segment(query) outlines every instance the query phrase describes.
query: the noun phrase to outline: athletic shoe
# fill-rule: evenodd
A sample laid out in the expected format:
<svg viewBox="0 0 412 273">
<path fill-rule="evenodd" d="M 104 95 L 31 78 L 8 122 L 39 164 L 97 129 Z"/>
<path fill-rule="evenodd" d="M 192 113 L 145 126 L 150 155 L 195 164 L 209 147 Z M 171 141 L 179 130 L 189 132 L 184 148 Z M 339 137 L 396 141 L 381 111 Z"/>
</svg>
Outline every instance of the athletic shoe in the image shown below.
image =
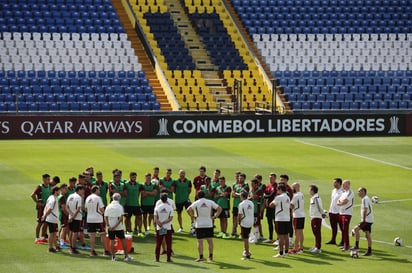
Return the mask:
<svg viewBox="0 0 412 273">
<path fill-rule="evenodd" d="M 279 253 L 279 254 L 272 256 L 275 258 L 283 258 L 284 256 L 284 255 Z"/>
<path fill-rule="evenodd" d="M 61 244 L 58 246 L 62 249 L 69 249 L 70 247 L 65 244 Z"/>
<path fill-rule="evenodd" d="M 340 249 L 344 252 L 349 250 L 350 248 L 347 246 L 346 248 L 345 246 Z"/>
<path fill-rule="evenodd" d="M 56 253 L 58 251 L 54 248 L 50 248 L 49 247 L 48 252 L 52 253 Z"/>
<path fill-rule="evenodd" d="M 336 243 L 337 242 L 331 240 L 329 241 L 325 244 L 331 245 L 335 245 Z"/>
<path fill-rule="evenodd" d="M 351 250 L 358 251 L 359 249 L 359 247 L 355 246 L 354 246 L 349 249 Z"/>
<path fill-rule="evenodd" d="M 311 249 L 310 252 L 313 253 L 321 253 L 322 251 L 322 250 L 315 247 L 316 248 Z"/>
<path fill-rule="evenodd" d="M 90 255 L 91 257 L 98 256 L 97 252 L 93 250 L 90 252 Z"/>
<path fill-rule="evenodd" d="M 110 252 L 106 250 L 106 252 L 105 250 L 103 256 L 111 256 L 111 252 Z"/>
<path fill-rule="evenodd" d="M 277 247 L 273 248 L 273 250 L 279 250 L 279 246 L 275 246 Z"/>
<path fill-rule="evenodd" d="M 196 262 L 203 262 L 206 260 L 203 258 L 199 258 L 194 261 Z"/>
<path fill-rule="evenodd" d="M 273 244 L 275 245 L 279 245 L 279 240 L 276 240 L 276 242 L 275 240 Z"/>
<path fill-rule="evenodd" d="M 249 260 L 251 257 L 251 255 L 246 255 L 241 258 L 243 260 Z"/>
<path fill-rule="evenodd" d="M 219 232 L 216 236 L 218 238 L 219 238 L 223 237 L 224 233 L 223 232 Z"/>
<path fill-rule="evenodd" d="M 260 236 L 258 239 L 258 241 L 264 241 L 265 240 L 264 237 Z"/>
<path fill-rule="evenodd" d="M 336 245 L 339 247 L 343 247 L 345 245 L 341 242 L 338 244 Z"/>
<path fill-rule="evenodd" d="M 234 238 L 238 237 L 239 235 L 235 233 L 233 233 L 230 235 Z"/>
<path fill-rule="evenodd" d="M 130 256 L 128 256 L 124 258 L 124 261 L 127 262 L 131 261 L 134 259 Z"/>
<path fill-rule="evenodd" d="M 287 253 L 293 254 L 297 254 L 298 252 L 298 250 L 294 249 L 291 250 Z"/>
<path fill-rule="evenodd" d="M 86 245 L 86 244 L 83 245 L 79 247 L 79 248 L 83 250 L 91 250 L 91 247 Z"/>
<path fill-rule="evenodd" d="M 116 261 L 117 260 L 115 256 L 112 256 L 111 261 Z"/>
<path fill-rule="evenodd" d="M 303 253 L 303 248 L 298 248 L 297 251 L 297 253 Z"/>
<path fill-rule="evenodd" d="M 145 234 L 143 233 L 138 233 L 138 237 L 144 238 L 145 236 Z"/>
<path fill-rule="evenodd" d="M 213 262 L 213 257 L 210 257 L 206 260 L 209 262 Z"/>
<path fill-rule="evenodd" d="M 232 236 L 228 234 L 224 233 L 222 237 L 224 239 L 228 239 L 232 238 Z"/>
<path fill-rule="evenodd" d="M 362 255 L 364 256 L 372 256 L 372 253 L 371 252 L 367 252 Z"/>
<path fill-rule="evenodd" d="M 48 239 L 46 238 L 41 238 L 40 241 L 44 243 L 48 243 Z"/>
<path fill-rule="evenodd" d="M 171 258 L 167 259 L 168 264 L 169 263 L 174 262 L 170 259 Z"/>
<path fill-rule="evenodd" d="M 177 231 L 177 233 L 179 233 L 183 232 L 183 228 L 179 228 Z"/>
<path fill-rule="evenodd" d="M 77 254 L 75 255 L 80 254 L 80 252 L 74 248 L 71 248 L 70 253 L 71 254 Z"/>
<path fill-rule="evenodd" d="M 35 239 L 34 243 L 37 244 L 45 244 L 45 242 L 41 239 Z"/>
<path fill-rule="evenodd" d="M 262 242 L 264 243 L 273 243 L 274 241 L 270 239 L 267 239 Z"/>
</svg>

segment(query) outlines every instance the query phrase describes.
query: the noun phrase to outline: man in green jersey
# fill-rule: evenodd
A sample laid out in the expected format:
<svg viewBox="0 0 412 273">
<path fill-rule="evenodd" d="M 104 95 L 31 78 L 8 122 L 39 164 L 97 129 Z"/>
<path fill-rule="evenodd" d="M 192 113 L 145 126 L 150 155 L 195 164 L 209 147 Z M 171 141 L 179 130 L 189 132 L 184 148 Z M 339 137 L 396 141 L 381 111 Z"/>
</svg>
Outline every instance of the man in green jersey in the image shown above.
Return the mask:
<svg viewBox="0 0 412 273">
<path fill-rule="evenodd" d="M 220 176 L 219 179 L 220 186 L 216 188 L 216 191 L 215 196 L 216 202 L 222 209 L 222 213 L 219 215 L 221 231 L 217 236 L 217 237 L 226 238 L 231 238 L 231 236 L 227 234 L 227 219 L 230 218 L 230 196 L 232 191 L 230 186 L 226 185 L 226 181 L 224 176 Z"/>
<path fill-rule="evenodd" d="M 183 207 L 188 208 L 191 204 L 189 197 L 191 192 L 192 186 L 192 184 L 190 180 L 186 178 L 186 173 L 183 169 L 179 170 L 179 178 L 176 180 L 175 185 L 175 196 L 176 208 L 178 215 L 179 230 L 176 232 L 183 232 L 182 215 Z M 191 222 L 193 223 L 193 218 Z"/>
<path fill-rule="evenodd" d="M 246 178 L 246 174 L 240 172 L 236 172 L 236 181 L 233 183 L 232 190 L 233 205 L 232 212 L 233 216 L 232 235 L 237 237 L 238 215 L 238 205 L 240 204 L 241 200 L 241 196 L 242 192 L 249 192 L 249 185 L 245 182 Z"/>
<path fill-rule="evenodd" d="M 172 199 L 173 201 L 173 194 L 175 190 L 175 180 L 171 177 L 172 173 L 172 169 L 171 168 L 167 168 L 166 170 L 166 174 L 159 182 L 160 191 L 166 190 L 168 194 L 168 198 Z"/>
<path fill-rule="evenodd" d="M 99 186 L 100 197 L 102 198 L 104 206 L 107 207 L 107 195 L 109 188 L 109 184 L 103 180 L 103 175 L 101 171 L 98 171 L 96 174 L 96 179 L 93 184 Z"/>
<path fill-rule="evenodd" d="M 121 173 L 117 171 L 116 170 L 113 174 L 113 180 L 110 181 L 109 188 L 109 192 L 111 199 L 114 193 L 119 193 L 121 196 L 120 202 L 119 203 L 123 206 L 125 205 L 125 201 L 126 193 L 124 188 L 124 184 L 121 180 Z"/>
<path fill-rule="evenodd" d="M 137 172 L 131 172 L 129 176 L 130 177 L 129 181 L 125 183 L 126 198 L 125 209 L 125 214 L 126 212 L 125 218 L 126 232 L 132 232 L 131 219 L 134 214 L 135 219 L 134 232 L 139 234 L 140 236 L 144 234 L 141 233 L 142 229 L 142 212 L 139 201 L 140 193 L 143 189 L 141 184 L 137 180 Z"/>
<path fill-rule="evenodd" d="M 50 174 L 43 174 L 42 179 L 42 184 L 37 185 L 36 187 L 31 195 L 32 200 L 36 203 L 37 216 L 36 235 L 35 244 L 40 244 L 47 243 L 47 225 L 42 218 L 44 212 L 44 208 L 51 191 L 50 182 Z M 40 229 L 42 233 L 42 237 L 40 237 Z"/>
<path fill-rule="evenodd" d="M 151 174 L 146 172 L 145 177 L 145 182 L 142 186 L 141 195 L 141 207 L 143 215 L 143 225 L 145 229 L 145 236 L 149 236 L 149 226 L 151 221 L 153 221 L 154 214 L 155 200 L 157 193 L 157 188 L 156 184 L 151 182 Z"/>
</svg>

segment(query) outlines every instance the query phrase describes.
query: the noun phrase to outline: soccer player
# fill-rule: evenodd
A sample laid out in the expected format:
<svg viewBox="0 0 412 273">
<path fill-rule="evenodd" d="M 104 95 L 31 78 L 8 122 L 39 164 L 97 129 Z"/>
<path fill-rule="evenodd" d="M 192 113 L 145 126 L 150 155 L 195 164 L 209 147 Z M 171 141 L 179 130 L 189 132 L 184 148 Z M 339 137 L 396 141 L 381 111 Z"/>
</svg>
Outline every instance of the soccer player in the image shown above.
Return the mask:
<svg viewBox="0 0 412 273">
<path fill-rule="evenodd" d="M 97 171 L 99 172 L 96 172 L 96 178 L 93 184 L 99 186 L 100 197 L 102 198 L 103 203 L 105 207 L 108 205 L 107 200 L 107 196 L 109 188 L 109 184 L 103 180 L 103 175 L 101 171 Z"/>
<path fill-rule="evenodd" d="M 265 187 L 264 196 L 264 205 L 266 209 L 266 215 L 268 226 L 269 238 L 262 242 L 267 243 L 272 243 L 274 242 L 273 237 L 274 228 L 275 214 L 275 209 L 270 207 L 269 205 L 274 199 L 276 195 L 277 189 L 277 184 L 276 179 L 277 177 L 275 173 L 270 173 L 269 176 L 269 184 Z"/>
<path fill-rule="evenodd" d="M 125 191 L 124 182 L 120 181 L 122 180 L 121 176 L 122 176 L 121 172 L 114 170 L 113 173 L 113 179 L 110 181 L 109 186 L 109 194 L 112 199 L 113 194 L 115 193 L 119 193 L 121 196 L 120 204 L 123 206 L 125 205 L 125 201 L 126 193 Z"/>
<path fill-rule="evenodd" d="M 125 214 L 126 212 L 125 218 L 126 232 L 132 232 L 131 219 L 133 215 L 135 216 L 134 231 L 140 237 L 144 237 L 144 234 L 142 232 L 142 211 L 139 200 L 141 192 L 143 189 L 142 185 L 137 181 L 137 172 L 130 172 L 129 181 L 125 183 L 126 200 L 125 207 Z"/>
<path fill-rule="evenodd" d="M 154 222 L 156 226 L 156 240 L 155 257 L 157 262 L 159 262 L 161 246 L 164 240 L 166 242 L 166 246 L 167 262 L 171 262 L 172 244 L 172 229 L 171 225 L 172 223 L 174 210 L 172 206 L 168 202 L 168 193 L 161 193 L 161 204 L 157 205 L 154 212 Z"/>
<path fill-rule="evenodd" d="M 312 231 L 315 237 L 315 247 L 311 248 L 309 252 L 316 253 L 320 253 L 322 252 L 321 247 L 321 233 L 322 219 L 325 218 L 326 214 L 323 209 L 321 197 L 318 194 L 318 187 L 315 185 L 310 185 L 309 190 L 310 196 L 311 194 L 309 213 L 310 211 L 311 223 Z"/>
<path fill-rule="evenodd" d="M 175 190 L 175 180 L 171 177 L 172 173 L 172 169 L 171 168 L 167 168 L 166 170 L 166 174 L 159 182 L 160 191 L 167 190 L 168 195 L 168 199 L 169 198 L 173 200 L 174 199 L 173 194 Z"/>
<path fill-rule="evenodd" d="M 195 225 L 196 229 L 197 245 L 199 256 L 200 257 L 194 261 L 201 262 L 205 261 L 203 253 L 203 240 L 206 239 L 208 243 L 209 253 L 208 261 L 213 263 L 213 222 L 212 220 L 217 218 L 220 214 L 222 212 L 222 208 L 212 201 L 205 198 L 204 192 L 200 191 L 198 194 L 198 200 L 196 201 L 187 208 L 188 213 L 192 219 L 196 219 Z M 212 217 L 213 210 L 216 210 L 216 212 Z"/>
<path fill-rule="evenodd" d="M 168 197 L 166 203 L 167 204 L 172 207 L 172 210 L 175 211 L 176 211 L 176 207 L 175 203 L 172 199 Z M 167 248 L 165 238 L 162 243 L 162 250 L 163 248 L 162 255 L 167 253 Z M 156 208 L 160 205 L 164 203 L 160 200 L 158 200 L 155 205 L 155 210 L 156 212 Z M 161 193 L 161 194 L 164 193 L 168 194 L 168 191 L 165 189 L 163 189 Z M 173 234 L 174 230 L 173 232 L 173 226 L 171 223 L 171 228 Z M 173 250 L 171 252 L 173 255 Z"/>
<path fill-rule="evenodd" d="M 192 186 L 192 184 L 190 180 L 186 178 L 186 172 L 183 170 L 179 170 L 179 177 L 175 182 L 175 200 L 177 211 L 178 216 L 179 230 L 176 232 L 183 232 L 182 214 L 183 208 L 184 207 L 187 209 L 191 204 L 189 197 L 191 192 Z M 193 223 L 193 217 L 191 222 Z"/>
<path fill-rule="evenodd" d="M 249 247 L 249 235 L 253 226 L 254 222 L 254 205 L 252 201 L 248 200 L 249 193 L 247 191 L 243 191 L 240 195 L 241 201 L 238 206 L 238 214 L 237 216 L 239 224 L 241 228 L 241 235 L 244 245 L 243 259 L 248 259 L 252 256 Z"/>
<path fill-rule="evenodd" d="M 113 201 L 107 206 L 105 212 L 104 211 L 105 222 L 107 226 L 108 230 L 108 236 L 110 240 L 111 245 L 111 249 L 112 261 L 116 261 L 115 247 L 115 243 L 114 241 L 116 237 L 121 240 L 125 256 L 124 261 L 131 261 L 133 257 L 129 256 L 123 228 L 123 219 L 124 211 L 123 207 L 120 203 L 121 197 L 120 193 L 114 193 L 112 197 Z"/>
<path fill-rule="evenodd" d="M 211 181 L 212 187 L 212 188 L 216 188 L 220 186 L 219 179 L 219 178 L 221 175 L 221 171 L 220 169 L 216 169 L 213 174 L 213 177 Z"/>
<path fill-rule="evenodd" d="M 145 229 L 145 236 L 147 236 L 151 233 L 149 231 L 150 227 L 149 227 L 151 219 L 153 219 L 155 202 L 156 202 L 155 198 L 157 194 L 157 189 L 156 184 L 152 183 L 151 180 L 151 174 L 146 172 L 145 177 L 145 183 L 141 185 L 141 206 L 143 217 L 143 225 Z"/>
<path fill-rule="evenodd" d="M 39 184 L 34 190 L 31 195 L 32 200 L 35 202 L 36 206 L 37 214 L 37 218 L 36 233 L 35 244 L 43 244 L 48 242 L 46 236 L 47 238 L 47 224 L 42 221 L 42 217 L 44 213 L 44 207 L 48 198 L 50 195 L 51 188 L 50 185 L 50 174 L 42 174 L 42 184 Z M 42 235 L 40 238 L 40 232 L 41 231 Z"/>
<path fill-rule="evenodd" d="M 221 212 L 219 216 L 220 222 L 220 226 L 221 230 L 219 234 L 215 235 L 217 236 L 215 237 L 227 239 L 225 238 L 231 238 L 231 236 L 227 234 L 227 219 L 230 218 L 230 200 L 231 190 L 230 186 L 226 185 L 226 181 L 224 176 L 219 177 L 220 186 L 216 188 L 215 196 L 216 202 L 222 209 L 222 214 Z"/>
<path fill-rule="evenodd" d="M 50 186 L 53 187 L 60 183 L 60 177 L 58 176 L 54 176 L 51 181 Z"/>
<path fill-rule="evenodd" d="M 286 174 L 281 174 L 280 177 L 279 184 L 283 183 L 286 187 L 287 194 L 290 199 L 291 201 L 293 197 L 293 190 L 288 183 L 289 179 L 289 176 Z M 290 216 L 289 233 L 289 245 L 292 246 L 293 242 L 293 226 L 292 209 L 290 212 Z"/>
<path fill-rule="evenodd" d="M 374 221 L 374 215 L 372 207 L 372 203 L 370 199 L 367 195 L 367 189 L 363 187 L 358 189 L 358 196 L 362 199 L 361 206 L 361 222 L 353 229 L 352 234 L 355 235 L 355 246 L 351 250 L 359 250 L 360 230 L 364 231 L 367 240 L 368 246 L 367 252 L 364 253 L 363 256 L 372 256 L 372 244 L 371 231 L 371 227 Z"/>
<path fill-rule="evenodd" d="M 88 166 L 90 167 L 87 167 L 85 171 L 89 174 L 88 179 L 89 183 L 94 184 L 95 184 L 96 180 L 96 178 L 94 176 L 94 168 L 92 166 Z M 96 174 L 97 176 L 97 173 Z"/>
<path fill-rule="evenodd" d="M 331 199 L 329 211 L 329 218 L 330 224 L 332 231 L 332 235 L 331 240 L 326 243 L 327 244 L 336 244 L 336 239 L 338 230 L 339 218 L 339 206 L 337 205 L 337 201 L 338 201 L 343 192 L 342 185 L 342 179 L 340 178 L 335 178 L 333 181 L 334 190 L 333 188 L 331 195 Z M 343 246 L 343 242 L 341 240 L 340 246 Z M 342 230 L 340 226 L 341 232 Z"/>
<path fill-rule="evenodd" d="M 60 248 L 57 242 L 57 238 L 56 234 L 58 230 L 58 206 L 57 197 L 59 194 L 59 188 L 56 186 L 51 189 L 51 194 L 48 198 L 44 209 L 44 213 L 41 220 L 46 222 L 49 228 L 49 235 L 50 233 L 49 242 L 49 247 L 48 252 L 56 252 L 60 251 Z"/>
<path fill-rule="evenodd" d="M 85 189 L 83 185 L 80 184 L 76 186 L 76 192 L 70 195 L 66 203 L 67 214 L 69 215 L 69 220 L 70 240 L 70 254 L 79 254 L 78 250 L 76 249 L 76 245 L 77 239 L 81 230 L 82 218 L 83 198 Z"/>
<path fill-rule="evenodd" d="M 285 184 L 279 184 L 277 188 L 277 195 L 273 201 L 268 205 L 271 207 L 275 207 L 275 222 L 279 243 L 279 253 L 272 257 L 279 258 L 283 258 L 288 253 L 289 245 L 288 234 L 289 230 L 290 214 L 290 200 L 288 196 Z"/>
<path fill-rule="evenodd" d="M 68 196 L 76 192 L 77 177 L 76 179 L 76 177 L 73 177 L 69 178 L 69 183 L 66 194 L 65 195 L 67 201 Z"/>
<path fill-rule="evenodd" d="M 342 186 L 344 191 L 336 203 L 339 207 L 339 220 L 342 230 L 342 238 L 343 244 L 342 251 L 346 251 L 350 249 L 349 242 L 349 228 L 352 215 L 353 211 L 354 199 L 354 194 L 350 187 L 350 180 L 344 180 Z"/>
<path fill-rule="evenodd" d="M 254 230 L 251 237 L 251 243 L 257 243 L 257 242 L 259 238 L 259 228 L 261 225 L 261 221 L 260 206 L 264 204 L 262 202 L 263 198 L 264 190 L 259 184 L 259 181 L 255 178 L 253 178 L 251 182 L 251 189 L 249 195 L 249 200 L 253 201 L 255 214 Z"/>
<path fill-rule="evenodd" d="M 202 184 L 203 186 L 206 182 L 206 178 L 208 177 L 206 174 L 206 168 L 205 166 L 201 166 L 199 169 L 199 175 L 195 177 L 194 177 L 193 181 L 193 185 L 195 188 L 195 196 L 197 196 L 197 193 L 201 190 Z"/>
<path fill-rule="evenodd" d="M 240 172 L 236 172 L 236 180 L 233 184 L 232 189 L 232 193 L 231 195 L 233 199 L 233 205 L 232 212 L 233 216 L 232 227 L 232 232 L 231 236 L 233 237 L 237 237 L 237 227 L 239 218 L 238 217 L 238 205 L 240 204 L 241 200 L 240 196 L 242 192 L 249 192 L 249 185 L 245 182 L 246 178 L 246 174 Z"/>
<path fill-rule="evenodd" d="M 57 198 L 59 213 L 60 227 L 60 235 L 59 233 L 60 248 L 70 248 L 65 244 L 66 242 L 66 237 L 69 233 L 68 224 L 68 216 L 66 207 L 66 203 L 67 197 L 66 199 L 67 187 L 68 189 L 67 184 L 63 183 L 60 188 L 60 193 L 58 197 Z"/>
<path fill-rule="evenodd" d="M 292 184 L 292 188 L 294 192 L 294 195 L 291 202 L 291 206 L 293 213 L 293 224 L 295 231 L 295 239 L 294 248 L 288 253 L 296 253 L 303 252 L 303 246 L 304 236 L 303 232 L 305 220 L 304 201 L 304 195 L 300 191 L 300 184 L 296 182 Z"/>
<path fill-rule="evenodd" d="M 261 219 L 263 219 L 264 215 L 265 206 L 264 199 L 264 194 L 266 186 L 266 185 L 262 183 L 263 179 L 262 175 L 258 174 L 257 173 L 254 177 L 258 180 L 258 191 L 261 192 L 260 199 L 258 202 L 259 209 L 258 211 L 260 220 Z M 261 221 L 259 221 L 259 227 L 258 225 L 259 231 L 259 237 L 256 238 L 260 241 L 264 240 L 263 233 L 263 231 Z"/>
</svg>

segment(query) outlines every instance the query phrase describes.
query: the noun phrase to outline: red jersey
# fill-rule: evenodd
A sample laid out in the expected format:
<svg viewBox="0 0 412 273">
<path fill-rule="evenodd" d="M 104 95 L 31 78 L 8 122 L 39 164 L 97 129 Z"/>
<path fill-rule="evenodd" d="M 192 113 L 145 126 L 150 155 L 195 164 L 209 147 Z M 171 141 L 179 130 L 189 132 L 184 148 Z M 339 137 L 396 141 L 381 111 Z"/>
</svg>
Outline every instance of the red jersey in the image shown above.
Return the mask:
<svg viewBox="0 0 412 273">
<path fill-rule="evenodd" d="M 196 194 L 201 190 L 201 186 L 206 184 L 206 180 L 207 176 L 202 177 L 200 176 L 196 176 L 193 180 L 193 184 L 195 188 L 196 192 Z"/>
<path fill-rule="evenodd" d="M 274 199 L 276 197 L 277 189 L 277 183 L 271 184 L 269 183 L 266 187 L 265 189 L 264 196 L 266 200 L 265 204 L 270 204 Z"/>
</svg>

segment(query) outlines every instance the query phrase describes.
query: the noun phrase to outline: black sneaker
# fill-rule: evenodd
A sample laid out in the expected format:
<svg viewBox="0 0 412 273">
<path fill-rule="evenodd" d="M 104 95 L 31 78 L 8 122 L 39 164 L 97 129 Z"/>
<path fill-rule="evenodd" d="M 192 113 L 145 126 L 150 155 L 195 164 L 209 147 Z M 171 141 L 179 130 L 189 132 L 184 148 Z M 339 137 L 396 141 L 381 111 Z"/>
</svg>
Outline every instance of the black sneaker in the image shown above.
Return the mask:
<svg viewBox="0 0 412 273">
<path fill-rule="evenodd" d="M 106 250 L 106 252 L 105 250 L 103 255 L 106 256 L 111 256 L 111 252 L 110 252 Z"/>
<path fill-rule="evenodd" d="M 171 258 L 167 259 L 167 262 L 171 263 L 173 261 L 170 259 Z"/>
<path fill-rule="evenodd" d="M 337 243 L 334 241 L 331 240 L 325 244 L 331 245 L 335 245 Z"/>
<path fill-rule="evenodd" d="M 57 252 L 55 248 L 50 248 L 49 247 L 48 252 L 52 253 L 56 253 Z"/>
<path fill-rule="evenodd" d="M 94 250 L 93 249 L 90 253 L 90 255 L 91 257 L 98 256 L 97 252 Z"/>
<path fill-rule="evenodd" d="M 342 242 L 336 245 L 339 247 L 343 247 L 344 245 Z"/>
<path fill-rule="evenodd" d="M 367 252 L 362 255 L 364 256 L 372 256 L 372 253 L 371 252 Z"/>
</svg>

